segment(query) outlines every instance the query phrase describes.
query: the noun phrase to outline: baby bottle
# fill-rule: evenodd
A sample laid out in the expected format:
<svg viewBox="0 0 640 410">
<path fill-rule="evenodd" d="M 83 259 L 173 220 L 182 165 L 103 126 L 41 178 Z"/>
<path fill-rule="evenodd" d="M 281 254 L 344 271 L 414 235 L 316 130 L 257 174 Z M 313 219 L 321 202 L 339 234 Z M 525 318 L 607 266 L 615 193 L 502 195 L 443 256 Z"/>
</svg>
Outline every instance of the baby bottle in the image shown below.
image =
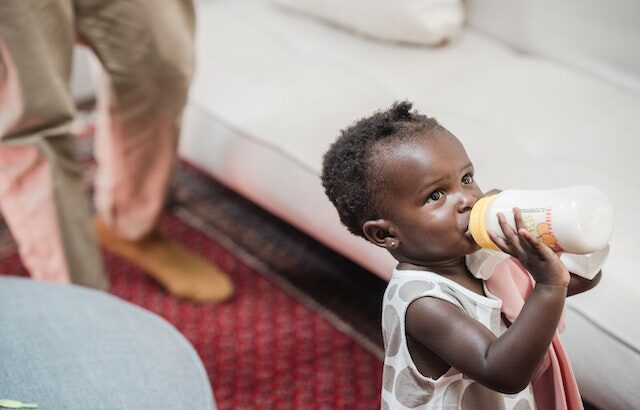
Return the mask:
<svg viewBox="0 0 640 410">
<path fill-rule="evenodd" d="M 613 228 L 613 211 L 610 203 L 602 191 L 590 186 L 574 186 L 566 188 L 550 190 L 505 190 L 498 194 L 482 198 L 476 202 L 471 212 L 469 227 L 474 240 L 483 248 L 499 249 L 491 240 L 487 231 L 492 230 L 498 234 L 502 234 L 497 217 L 497 213 L 502 213 L 509 224 L 515 229 L 513 208 L 517 206 L 521 211 L 525 227 L 534 237 L 538 237 L 548 246 L 555 250 L 575 254 L 587 254 L 601 250 L 606 247 L 611 237 Z"/>
</svg>

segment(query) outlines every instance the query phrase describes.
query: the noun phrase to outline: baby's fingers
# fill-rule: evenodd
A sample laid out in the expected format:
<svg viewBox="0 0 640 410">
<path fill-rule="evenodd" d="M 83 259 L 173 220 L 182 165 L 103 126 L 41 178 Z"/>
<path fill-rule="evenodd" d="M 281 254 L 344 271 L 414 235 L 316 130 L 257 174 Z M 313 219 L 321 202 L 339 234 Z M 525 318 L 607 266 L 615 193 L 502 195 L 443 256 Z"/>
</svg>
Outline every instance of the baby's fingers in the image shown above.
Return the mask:
<svg viewBox="0 0 640 410">
<path fill-rule="evenodd" d="M 513 210 L 514 216 L 514 220 L 516 227 L 516 231 L 520 231 L 522 229 L 526 229 L 525 226 L 523 219 L 521 210 L 518 208 L 514 208 Z"/>
<path fill-rule="evenodd" d="M 517 235 L 513 228 L 509 225 L 504 214 L 498 212 L 497 216 L 498 222 L 500 227 L 503 232 L 505 238 L 511 243 L 512 243 L 518 240 Z"/>
<path fill-rule="evenodd" d="M 518 233 L 524 240 L 523 242 L 529 245 L 533 250 L 542 255 L 547 255 L 550 250 L 544 243 L 543 241 L 538 238 L 533 237 L 526 229 L 518 229 Z"/>
<path fill-rule="evenodd" d="M 521 245 L 521 241 L 517 233 L 508 223 L 504 214 L 498 213 L 497 215 L 500 226 L 504 234 L 505 241 L 506 245 L 513 249 L 516 252 L 522 253 L 523 249 Z M 512 254 L 514 253 L 510 252 Z"/>
<path fill-rule="evenodd" d="M 491 230 L 486 231 L 489 235 L 492 241 L 497 245 L 499 249 L 506 253 L 510 254 L 514 253 L 513 252 L 510 246 L 509 246 L 504 238 L 498 235 L 493 231 Z"/>
</svg>

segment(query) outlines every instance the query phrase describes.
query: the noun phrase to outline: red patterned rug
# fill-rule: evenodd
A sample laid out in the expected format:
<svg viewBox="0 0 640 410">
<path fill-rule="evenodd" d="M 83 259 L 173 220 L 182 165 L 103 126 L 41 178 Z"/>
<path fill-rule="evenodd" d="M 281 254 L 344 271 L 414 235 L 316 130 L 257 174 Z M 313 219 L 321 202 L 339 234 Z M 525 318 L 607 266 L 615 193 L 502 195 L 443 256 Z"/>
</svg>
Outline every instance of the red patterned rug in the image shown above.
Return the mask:
<svg viewBox="0 0 640 410">
<path fill-rule="evenodd" d="M 114 294 L 163 316 L 189 339 L 205 364 L 219 409 L 379 409 L 382 367 L 379 322 L 379 298 L 384 288 L 384 283 L 226 189 L 184 163 L 178 173 L 172 204 L 160 221 L 160 230 L 222 267 L 230 274 L 238 292 L 229 303 L 213 307 L 200 306 L 174 299 L 140 269 L 113 255 L 105 253 L 104 257 Z M 27 276 L 6 227 L 3 223 L 0 227 L 0 273 Z M 86 148 L 81 148 L 87 164 L 89 183 L 93 165 Z"/>
<path fill-rule="evenodd" d="M 160 227 L 163 232 L 213 261 L 230 273 L 238 290 L 232 302 L 214 307 L 200 306 L 174 299 L 138 268 L 111 254 L 104 254 L 111 281 L 112 293 L 160 315 L 175 325 L 192 343 L 202 359 L 209 375 L 218 405 L 220 409 L 368 409 L 379 408 L 379 391 L 381 384 L 381 364 L 378 358 L 313 310 L 306 306 L 265 277 L 263 273 L 245 263 L 230 250 L 186 224 L 175 216 L 169 215 L 162 218 Z M 15 251 L 0 260 L 0 271 L 6 274 L 27 275 Z"/>
</svg>

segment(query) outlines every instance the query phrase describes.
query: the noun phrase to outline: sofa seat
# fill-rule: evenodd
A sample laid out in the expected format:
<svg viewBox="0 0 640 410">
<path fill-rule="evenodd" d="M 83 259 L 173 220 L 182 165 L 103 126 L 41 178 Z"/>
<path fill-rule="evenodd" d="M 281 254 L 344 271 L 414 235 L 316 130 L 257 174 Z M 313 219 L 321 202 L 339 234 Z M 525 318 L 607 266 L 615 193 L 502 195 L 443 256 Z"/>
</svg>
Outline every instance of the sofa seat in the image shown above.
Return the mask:
<svg viewBox="0 0 640 410">
<path fill-rule="evenodd" d="M 339 131 L 354 120 L 403 98 L 414 102 L 417 109 L 436 118 L 462 141 L 476 167 L 476 178 L 483 189 L 499 188 L 546 189 L 587 183 L 607 192 L 614 207 L 616 225 L 603 281 L 595 290 L 569 299 L 568 306 L 589 330 L 601 336 L 598 354 L 616 351 L 609 362 L 593 369 L 583 351 L 568 346 L 570 353 L 581 352 L 578 378 L 590 388 L 582 394 L 593 403 L 610 408 L 630 408 L 640 402 L 640 391 L 636 376 L 640 370 L 640 278 L 633 260 L 640 250 L 640 219 L 634 216 L 640 197 L 640 183 L 635 166 L 640 146 L 639 93 L 605 79 L 541 57 L 523 53 L 472 28 L 467 28 L 459 40 L 443 48 L 431 49 L 373 42 L 263 1 L 217 0 L 198 5 L 198 66 L 187 109 L 180 150 L 182 157 L 264 208 L 387 280 L 395 262 L 386 252 L 347 232 L 324 194 L 319 178 L 322 156 Z M 599 389 L 593 381 L 605 370 L 614 382 Z M 580 334 L 569 341 L 580 343 Z"/>
</svg>

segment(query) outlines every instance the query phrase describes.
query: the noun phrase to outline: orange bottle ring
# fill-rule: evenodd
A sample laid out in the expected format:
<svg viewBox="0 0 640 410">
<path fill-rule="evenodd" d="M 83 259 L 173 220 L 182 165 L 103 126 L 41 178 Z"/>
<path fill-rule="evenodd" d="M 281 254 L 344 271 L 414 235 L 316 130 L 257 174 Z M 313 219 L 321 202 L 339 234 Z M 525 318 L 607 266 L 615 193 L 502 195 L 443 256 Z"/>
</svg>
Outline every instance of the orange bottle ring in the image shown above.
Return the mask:
<svg viewBox="0 0 640 410">
<path fill-rule="evenodd" d="M 495 198 L 497 194 L 496 194 L 478 199 L 471 211 L 469 224 L 472 236 L 474 240 L 480 247 L 489 249 L 500 250 L 494 242 L 492 241 L 487 232 L 487 212 L 489 207 Z"/>
</svg>

